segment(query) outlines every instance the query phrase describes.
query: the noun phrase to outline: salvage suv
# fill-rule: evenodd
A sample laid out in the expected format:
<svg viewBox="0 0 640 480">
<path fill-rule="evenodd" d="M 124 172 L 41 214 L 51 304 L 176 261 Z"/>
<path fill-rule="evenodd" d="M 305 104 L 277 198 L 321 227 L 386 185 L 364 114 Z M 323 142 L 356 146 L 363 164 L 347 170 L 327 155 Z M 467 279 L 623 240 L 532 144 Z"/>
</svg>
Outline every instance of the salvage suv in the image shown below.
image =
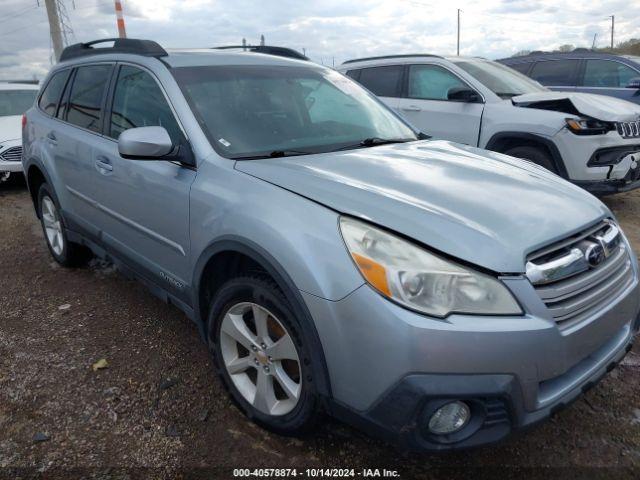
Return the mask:
<svg viewBox="0 0 640 480">
<path fill-rule="evenodd" d="M 212 354 L 217 371 L 241 410 L 258 424 L 284 435 L 308 430 L 324 412 L 412 450 L 443 450 L 487 444 L 549 417 L 594 384 L 623 358 L 639 325 L 638 263 L 612 213 L 594 196 L 529 162 L 451 142 L 427 140 L 352 79 L 278 49 L 250 52 L 212 49 L 168 52 L 152 41 L 123 39 L 97 49 L 93 43 L 69 46 L 48 76 L 35 106 L 26 113 L 23 130 L 24 166 L 31 194 L 51 255 L 63 266 L 77 265 L 87 258 L 88 249 L 145 283 L 157 296 L 184 311 L 197 325 Z"/>
<path fill-rule="evenodd" d="M 397 55 L 346 61 L 339 69 L 366 87 L 418 128 L 436 138 L 450 140 L 495 151 L 531 161 L 596 194 L 603 195 L 634 189 L 640 186 L 640 105 L 607 96 L 572 92 L 553 92 L 521 74 L 501 64 L 480 58 L 451 57 L 447 58 L 431 55 Z"/>
</svg>

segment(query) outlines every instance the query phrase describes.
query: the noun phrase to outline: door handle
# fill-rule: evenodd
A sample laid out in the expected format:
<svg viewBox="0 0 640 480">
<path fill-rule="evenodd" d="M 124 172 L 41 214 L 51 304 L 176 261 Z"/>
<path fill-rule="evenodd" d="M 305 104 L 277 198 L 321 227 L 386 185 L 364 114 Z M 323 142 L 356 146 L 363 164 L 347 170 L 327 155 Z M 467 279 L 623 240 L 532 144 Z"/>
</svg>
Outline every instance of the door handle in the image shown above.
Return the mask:
<svg viewBox="0 0 640 480">
<path fill-rule="evenodd" d="M 47 140 L 53 145 L 57 145 L 57 139 L 54 132 L 49 132 L 46 136 Z"/>
<path fill-rule="evenodd" d="M 410 106 L 402 107 L 400 108 L 405 111 L 418 112 L 423 110 L 419 107 L 415 105 L 408 105 Z"/>
<path fill-rule="evenodd" d="M 110 162 L 108 158 L 100 156 L 101 157 L 97 157 L 95 164 L 98 171 L 103 174 L 108 174 L 108 173 L 113 171 L 113 167 Z"/>
</svg>

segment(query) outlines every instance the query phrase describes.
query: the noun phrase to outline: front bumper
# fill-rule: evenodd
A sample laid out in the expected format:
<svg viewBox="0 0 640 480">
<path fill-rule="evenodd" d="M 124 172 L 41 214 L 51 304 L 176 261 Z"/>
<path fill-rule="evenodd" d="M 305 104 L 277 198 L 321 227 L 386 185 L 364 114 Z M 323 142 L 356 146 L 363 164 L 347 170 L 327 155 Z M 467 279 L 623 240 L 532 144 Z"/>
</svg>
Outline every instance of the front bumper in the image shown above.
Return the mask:
<svg viewBox="0 0 640 480">
<path fill-rule="evenodd" d="M 9 162 L 1 161 L 0 159 L 0 172 L 20 173 L 23 172 L 23 167 L 21 162 Z"/>
<path fill-rule="evenodd" d="M 410 450 L 444 450 L 472 447 L 500 440 L 511 433 L 541 421 L 572 401 L 618 363 L 630 347 L 634 330 L 638 328 L 639 289 L 637 280 L 608 306 L 568 330 L 560 330 L 548 313 L 531 284 L 526 279 L 514 278 L 505 282 L 521 302 L 527 314 L 519 317 L 481 317 L 453 315 L 444 320 L 427 317 L 406 310 L 386 300 L 365 285 L 341 301 L 331 302 L 309 295 L 305 299 L 316 324 L 325 351 L 333 395 L 331 410 L 335 416 Z M 473 428 L 448 438 L 431 436 L 425 427 L 430 413 L 447 401 L 460 399 L 469 403 L 474 414 Z"/>
</svg>

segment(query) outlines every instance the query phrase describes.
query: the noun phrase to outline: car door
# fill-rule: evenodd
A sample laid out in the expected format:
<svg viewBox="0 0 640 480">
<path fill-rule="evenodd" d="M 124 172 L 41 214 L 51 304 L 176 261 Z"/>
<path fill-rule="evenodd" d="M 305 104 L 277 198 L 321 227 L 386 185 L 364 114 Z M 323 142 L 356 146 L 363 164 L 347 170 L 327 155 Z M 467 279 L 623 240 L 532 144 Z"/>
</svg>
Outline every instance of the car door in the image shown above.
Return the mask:
<svg viewBox="0 0 640 480">
<path fill-rule="evenodd" d="M 537 81 L 541 84 L 552 90 L 561 91 L 576 91 L 578 68 L 580 63 L 580 59 L 550 59 L 539 61 L 533 65 L 528 75 L 533 79 Z"/>
<path fill-rule="evenodd" d="M 175 147 L 185 154 L 191 152 L 184 132 L 160 84 L 151 72 L 139 66 L 122 64 L 117 67 L 112 86 L 104 133 L 96 144 L 92 177 L 92 197 L 106 214 L 101 229 L 103 243 L 122 257 L 141 274 L 183 299 L 188 301 L 190 239 L 189 230 L 189 196 L 191 186 L 196 176 L 196 169 L 178 161 L 142 159 L 135 160 L 125 159 L 119 155 L 117 139 L 122 132 L 131 128 L 149 126 L 161 126 L 166 129 Z"/>
<path fill-rule="evenodd" d="M 601 59 L 586 59 L 581 74 L 578 91 L 588 93 L 608 95 L 637 103 L 640 103 L 640 90 L 636 88 L 627 88 L 627 86 L 632 79 L 640 77 L 640 72 L 629 66 L 615 60 Z"/>
<path fill-rule="evenodd" d="M 357 81 L 374 94 L 389 107 L 397 111 L 400 98 L 403 70 L 404 66 L 400 64 L 396 65 L 380 66 L 359 69 L 347 71 L 347 75 Z"/>
<path fill-rule="evenodd" d="M 470 86 L 457 75 L 443 66 L 432 64 L 417 64 L 407 66 L 407 77 L 406 98 L 402 98 L 399 103 L 399 111 L 408 121 L 422 131 L 438 139 L 444 139 L 475 146 L 477 145 L 484 103 L 480 102 L 466 102 L 449 100 L 449 93 L 451 89 L 460 87 L 473 90 Z"/>
<path fill-rule="evenodd" d="M 107 89 L 114 64 L 110 62 L 80 66 L 74 69 L 56 114 L 60 121 L 55 121 L 47 134 L 46 139 L 55 151 L 54 159 L 55 169 L 62 186 L 57 193 L 64 199 L 62 207 L 71 229 L 80 229 L 97 239 L 99 232 L 98 225 L 102 223 L 104 214 L 96 205 L 94 201 L 93 182 L 95 169 L 93 165 L 94 149 L 96 142 L 101 138 L 104 107 Z"/>
</svg>

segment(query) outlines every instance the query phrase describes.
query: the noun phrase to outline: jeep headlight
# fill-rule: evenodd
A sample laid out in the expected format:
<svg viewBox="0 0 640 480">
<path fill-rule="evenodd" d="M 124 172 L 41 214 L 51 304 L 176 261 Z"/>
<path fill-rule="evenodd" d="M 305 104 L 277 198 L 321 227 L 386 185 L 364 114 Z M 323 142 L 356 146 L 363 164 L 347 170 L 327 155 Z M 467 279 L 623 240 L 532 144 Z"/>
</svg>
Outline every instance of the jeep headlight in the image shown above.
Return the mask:
<svg viewBox="0 0 640 480">
<path fill-rule="evenodd" d="M 520 315 L 522 311 L 515 299 L 502 282 L 492 276 L 480 273 L 431 253 L 407 241 L 361 221 L 341 216 L 340 228 L 347 247 L 358 269 L 368 283 L 382 295 L 404 306 L 433 316 L 444 317 L 453 312 L 473 314 Z"/>
<path fill-rule="evenodd" d="M 616 128 L 611 122 L 605 122 L 588 118 L 567 118 L 565 119 L 568 129 L 573 133 L 579 135 L 593 135 L 604 134 Z"/>
</svg>

